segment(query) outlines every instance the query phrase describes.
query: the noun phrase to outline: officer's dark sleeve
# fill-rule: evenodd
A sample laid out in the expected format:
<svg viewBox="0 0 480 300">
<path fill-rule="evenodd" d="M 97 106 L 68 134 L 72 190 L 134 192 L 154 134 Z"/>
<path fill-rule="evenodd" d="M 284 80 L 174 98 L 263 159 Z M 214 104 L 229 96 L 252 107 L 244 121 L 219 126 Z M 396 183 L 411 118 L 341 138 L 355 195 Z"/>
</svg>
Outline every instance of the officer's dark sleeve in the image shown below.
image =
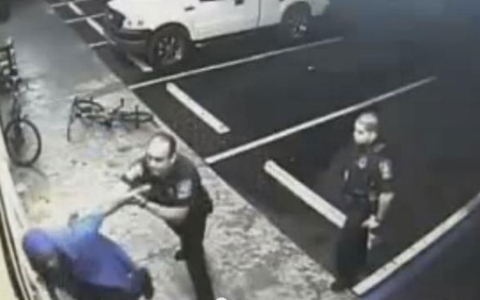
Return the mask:
<svg viewBox="0 0 480 300">
<path fill-rule="evenodd" d="M 125 173 L 121 176 L 121 180 L 132 188 L 135 188 L 143 184 L 142 179 L 143 181 L 144 170 L 143 163 L 142 165 L 141 161 L 136 161 L 138 162 L 133 163 Z"/>
<path fill-rule="evenodd" d="M 388 193 L 393 192 L 393 180 L 394 180 L 392 164 L 391 160 L 386 158 L 381 158 L 378 162 L 378 184 L 379 192 L 382 193 Z"/>
</svg>

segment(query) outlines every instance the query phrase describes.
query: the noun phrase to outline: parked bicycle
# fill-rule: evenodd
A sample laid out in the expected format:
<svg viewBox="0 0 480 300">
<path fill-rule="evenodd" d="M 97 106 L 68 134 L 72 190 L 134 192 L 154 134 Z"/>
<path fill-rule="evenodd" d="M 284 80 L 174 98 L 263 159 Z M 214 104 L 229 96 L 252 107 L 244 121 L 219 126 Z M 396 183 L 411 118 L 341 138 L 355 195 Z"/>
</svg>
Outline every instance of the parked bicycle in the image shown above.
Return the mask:
<svg viewBox="0 0 480 300">
<path fill-rule="evenodd" d="M 113 127 L 113 124 L 117 122 L 125 124 L 132 124 L 138 129 L 141 124 L 148 123 L 152 123 L 156 125 L 153 114 L 148 112 L 139 110 L 138 104 L 132 111 L 121 110 L 123 109 L 125 103 L 124 98 L 120 99 L 120 104 L 116 107 L 109 110 L 107 109 L 99 103 L 93 100 L 93 97 L 84 98 L 74 97 L 73 104 L 72 102 L 67 128 L 67 139 L 70 143 L 72 136 L 72 125 L 76 119 L 80 119 L 85 125 L 90 125 L 93 123 L 99 124 L 109 129 Z"/>
<path fill-rule="evenodd" d="M 8 153 L 14 163 L 20 166 L 30 166 L 34 164 L 40 156 L 42 148 L 42 142 L 39 130 L 35 124 L 29 120 L 27 115 L 23 114 L 22 107 L 19 97 L 21 80 L 18 75 L 10 75 L 7 82 L 7 86 L 10 91 L 13 102 L 10 112 L 10 119 L 3 132 Z"/>
</svg>

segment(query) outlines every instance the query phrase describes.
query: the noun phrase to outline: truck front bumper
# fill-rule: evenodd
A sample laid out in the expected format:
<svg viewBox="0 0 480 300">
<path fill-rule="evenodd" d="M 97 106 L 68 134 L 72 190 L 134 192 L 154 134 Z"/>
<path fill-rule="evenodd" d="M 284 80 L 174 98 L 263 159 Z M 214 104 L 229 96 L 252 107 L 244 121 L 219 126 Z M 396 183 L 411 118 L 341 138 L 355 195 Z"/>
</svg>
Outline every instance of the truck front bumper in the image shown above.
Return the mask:
<svg viewBox="0 0 480 300">
<path fill-rule="evenodd" d="M 147 52 L 147 43 L 150 36 L 151 32 L 150 30 L 133 30 L 121 28 L 112 23 L 108 17 L 108 13 L 105 17 L 105 31 L 107 38 L 121 50 L 130 53 L 138 55 L 145 55 Z"/>
</svg>

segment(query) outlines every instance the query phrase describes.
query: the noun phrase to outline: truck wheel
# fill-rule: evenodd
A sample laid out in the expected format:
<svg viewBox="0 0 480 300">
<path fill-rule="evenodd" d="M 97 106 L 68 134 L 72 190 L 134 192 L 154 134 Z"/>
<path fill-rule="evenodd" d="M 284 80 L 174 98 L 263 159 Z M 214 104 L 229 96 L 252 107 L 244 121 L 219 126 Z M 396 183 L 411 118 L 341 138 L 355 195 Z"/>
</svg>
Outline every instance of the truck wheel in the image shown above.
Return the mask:
<svg viewBox="0 0 480 300">
<path fill-rule="evenodd" d="M 311 17 L 310 7 L 307 4 L 303 5 L 299 4 L 301 5 L 296 5 L 288 9 L 285 13 L 282 20 L 281 29 L 281 35 L 284 40 L 292 42 L 299 41 L 305 39 L 308 34 L 310 29 Z"/>
<path fill-rule="evenodd" d="M 147 55 L 149 63 L 155 68 L 162 69 L 171 69 L 178 66 L 185 61 L 189 53 L 190 41 L 188 34 L 184 29 L 176 26 L 168 26 L 157 31 L 153 34 L 150 40 Z"/>
</svg>

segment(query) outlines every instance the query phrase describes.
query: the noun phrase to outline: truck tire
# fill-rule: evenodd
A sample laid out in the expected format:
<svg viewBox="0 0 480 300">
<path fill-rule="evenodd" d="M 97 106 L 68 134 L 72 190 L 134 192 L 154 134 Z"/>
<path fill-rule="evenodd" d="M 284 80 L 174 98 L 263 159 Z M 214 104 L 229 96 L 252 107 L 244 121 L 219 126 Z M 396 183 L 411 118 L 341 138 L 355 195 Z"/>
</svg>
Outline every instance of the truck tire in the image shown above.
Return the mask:
<svg viewBox="0 0 480 300">
<path fill-rule="evenodd" d="M 6 22 L 10 17 L 10 0 L 0 0 L 0 22 Z"/>
<path fill-rule="evenodd" d="M 164 27 L 156 31 L 150 38 L 147 53 L 148 62 L 156 69 L 170 70 L 176 68 L 186 61 L 187 58 L 190 53 L 191 44 L 188 32 L 180 26 L 172 26 Z"/>
<path fill-rule="evenodd" d="M 290 42 L 295 42 L 303 40 L 307 37 L 310 30 L 311 20 L 311 11 L 309 5 L 301 3 L 303 4 L 296 4 L 289 8 L 287 10 L 284 14 L 280 28 L 280 34 L 283 41 Z"/>
</svg>

